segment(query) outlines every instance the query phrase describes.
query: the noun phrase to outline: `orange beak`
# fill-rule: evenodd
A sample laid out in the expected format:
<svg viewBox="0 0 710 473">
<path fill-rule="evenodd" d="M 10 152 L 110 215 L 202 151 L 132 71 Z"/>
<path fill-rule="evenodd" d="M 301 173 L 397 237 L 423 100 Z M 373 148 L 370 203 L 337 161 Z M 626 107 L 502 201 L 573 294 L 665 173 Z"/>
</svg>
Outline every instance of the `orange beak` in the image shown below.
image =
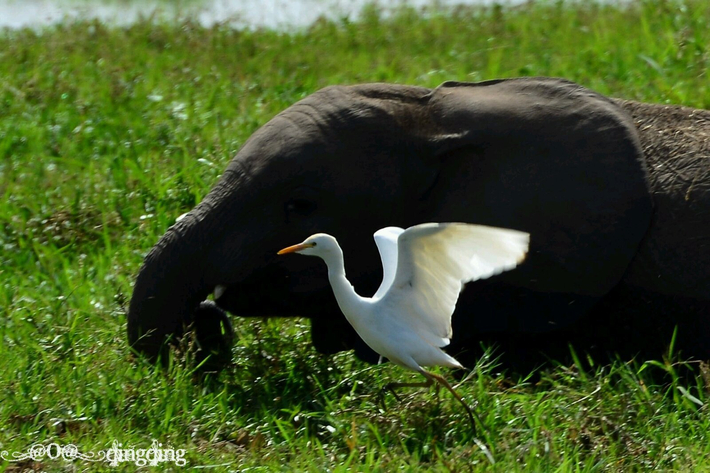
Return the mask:
<svg viewBox="0 0 710 473">
<path fill-rule="evenodd" d="M 302 250 L 304 249 L 311 248 L 316 245 L 310 243 L 306 244 L 302 243 L 300 244 L 299 244 L 287 247 L 277 252 L 278 255 L 280 255 L 297 252 Z"/>
</svg>

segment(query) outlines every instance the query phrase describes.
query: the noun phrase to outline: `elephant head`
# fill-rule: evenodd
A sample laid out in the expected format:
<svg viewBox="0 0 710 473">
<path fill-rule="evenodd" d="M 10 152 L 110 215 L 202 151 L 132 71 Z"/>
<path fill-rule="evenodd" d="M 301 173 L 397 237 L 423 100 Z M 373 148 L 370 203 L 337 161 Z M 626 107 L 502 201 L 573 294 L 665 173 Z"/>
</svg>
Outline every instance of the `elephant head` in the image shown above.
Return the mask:
<svg viewBox="0 0 710 473">
<path fill-rule="evenodd" d="M 651 208 L 646 172 L 636 133 L 628 117 L 608 99 L 570 82 L 557 79 L 520 79 L 472 84 L 446 83 L 436 89 L 380 84 L 329 87 L 312 94 L 276 116 L 248 139 L 205 199 L 167 232 L 147 255 L 136 281 L 128 315 L 128 342 L 140 352 L 156 357 L 166 337 L 182 335 L 185 326 L 200 316 L 200 303 L 219 286 L 215 303 L 221 308 L 239 316 L 311 316 L 315 345 L 324 352 L 363 346 L 341 317 L 327 283 L 324 266 L 309 258 L 278 258 L 275 251 L 318 231 L 335 235 L 343 248 L 348 276 L 359 293 L 372 294 L 380 282 L 381 270 L 372 235 L 379 228 L 394 225 L 404 227 L 428 221 L 462 221 L 515 228 L 532 233 L 530 261 L 518 270 L 495 278 L 476 293 L 492 306 L 479 309 L 496 323 L 509 324 L 524 305 L 530 316 L 515 324 L 548 317 L 553 306 L 562 319 L 575 317 L 619 282 L 650 222 Z M 505 311 L 495 310 L 496 288 L 506 292 Z"/>
</svg>

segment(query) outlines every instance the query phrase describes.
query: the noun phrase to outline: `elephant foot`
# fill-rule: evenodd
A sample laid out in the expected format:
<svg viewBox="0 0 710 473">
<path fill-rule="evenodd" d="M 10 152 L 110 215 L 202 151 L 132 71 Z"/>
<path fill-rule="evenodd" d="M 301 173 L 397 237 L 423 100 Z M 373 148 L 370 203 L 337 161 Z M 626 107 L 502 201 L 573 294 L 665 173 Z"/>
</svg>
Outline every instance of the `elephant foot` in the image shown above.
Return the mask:
<svg viewBox="0 0 710 473">
<path fill-rule="evenodd" d="M 202 301 L 194 314 L 193 328 L 196 345 L 195 360 L 201 372 L 210 372 L 219 371 L 231 363 L 232 355 L 232 347 L 234 340 L 234 329 L 227 313 L 211 301 Z"/>
</svg>

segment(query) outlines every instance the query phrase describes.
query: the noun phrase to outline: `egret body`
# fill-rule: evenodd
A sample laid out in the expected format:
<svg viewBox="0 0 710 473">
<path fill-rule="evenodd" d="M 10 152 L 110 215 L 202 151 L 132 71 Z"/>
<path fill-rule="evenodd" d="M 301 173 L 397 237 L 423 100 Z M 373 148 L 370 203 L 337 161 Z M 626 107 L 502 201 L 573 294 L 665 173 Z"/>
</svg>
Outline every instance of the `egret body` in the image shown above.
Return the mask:
<svg viewBox="0 0 710 473">
<path fill-rule="evenodd" d="M 465 283 L 489 277 L 514 268 L 524 260 L 529 244 L 529 233 L 486 226 L 457 223 L 425 223 L 408 228 L 388 227 L 377 231 L 374 235 L 383 266 L 383 281 L 373 297 L 363 297 L 357 294 L 345 275 L 343 253 L 335 238 L 323 233 L 314 234 L 299 244 L 282 249 L 277 254 L 296 253 L 321 257 L 328 267 L 328 278 L 338 304 L 346 318 L 366 344 L 376 352 L 397 365 L 419 372 L 427 379 L 421 383 L 393 383 L 387 386 L 391 389 L 406 386 L 430 386 L 435 380 L 447 388 L 466 408 L 473 422 L 473 415 L 461 397 L 442 376 L 424 370 L 423 366 L 441 366 L 463 368 L 459 362 L 441 349 L 449 344 L 452 335 L 451 318 L 459 295 Z"/>
</svg>

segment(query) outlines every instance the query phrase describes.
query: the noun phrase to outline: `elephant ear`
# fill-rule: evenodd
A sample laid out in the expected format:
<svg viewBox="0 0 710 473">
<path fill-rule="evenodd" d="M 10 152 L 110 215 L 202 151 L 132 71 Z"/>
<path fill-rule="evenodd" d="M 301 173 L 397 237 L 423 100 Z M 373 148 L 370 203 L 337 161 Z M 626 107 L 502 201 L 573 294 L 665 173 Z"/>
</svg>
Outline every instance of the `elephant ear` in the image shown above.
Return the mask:
<svg viewBox="0 0 710 473">
<path fill-rule="evenodd" d="M 439 161 L 449 153 L 466 147 L 474 150 L 478 148 L 482 149 L 483 143 L 478 135 L 469 130 L 464 130 L 457 133 L 449 133 L 435 134 L 428 139 L 430 145 L 433 150 L 433 156 Z"/>
<path fill-rule="evenodd" d="M 441 210 L 441 217 L 523 230 L 531 233 L 531 255 L 527 263 L 504 278 L 537 291 L 562 292 L 597 297 L 608 293 L 621 279 L 650 224 L 652 208 L 646 168 L 636 130 L 631 119 L 609 99 L 571 82 L 559 79 L 528 78 L 484 82 L 475 84 L 448 82 L 433 90 L 427 104 L 432 125 L 427 136 L 429 166 L 439 166 L 438 180 L 428 194 Z M 461 200 L 468 203 L 464 212 L 456 213 L 450 210 L 461 207 Z"/>
<path fill-rule="evenodd" d="M 631 147 L 639 147 L 635 129 L 629 117 L 610 99 L 568 80 L 553 78 L 520 78 L 485 81 L 477 83 L 446 81 L 433 90 L 429 98 L 428 110 L 433 121 L 426 139 L 434 156 L 440 158 L 458 149 L 465 148 L 482 150 L 512 140 L 518 143 L 529 143 L 552 138 L 555 142 L 566 137 L 560 135 L 572 132 L 565 140 L 592 135 L 605 127 L 621 131 L 621 141 L 635 141 Z"/>
</svg>

